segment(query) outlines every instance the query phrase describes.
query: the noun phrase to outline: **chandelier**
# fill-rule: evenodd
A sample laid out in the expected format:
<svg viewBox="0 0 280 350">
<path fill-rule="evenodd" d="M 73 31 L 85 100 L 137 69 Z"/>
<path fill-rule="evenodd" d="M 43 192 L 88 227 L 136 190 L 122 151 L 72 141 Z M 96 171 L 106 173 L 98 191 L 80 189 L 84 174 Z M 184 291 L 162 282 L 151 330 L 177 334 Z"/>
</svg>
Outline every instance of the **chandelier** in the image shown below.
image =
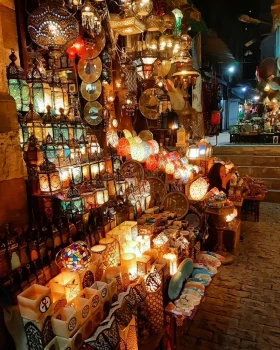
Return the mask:
<svg viewBox="0 0 280 350">
<path fill-rule="evenodd" d="M 186 89 L 191 85 L 195 85 L 196 83 L 196 79 L 199 75 L 199 73 L 193 66 L 193 61 L 191 60 L 187 63 L 183 63 L 177 64 L 177 68 L 175 73 L 172 76 L 174 80 L 174 84 L 175 88 L 178 86 L 181 88 Z"/>
<path fill-rule="evenodd" d="M 77 39 L 79 32 L 79 24 L 72 14 L 67 11 L 62 5 L 61 0 L 45 0 L 40 6 L 29 15 L 28 22 L 28 31 L 31 38 L 37 45 L 49 51 L 54 58 L 58 58 L 61 56 L 61 52 L 72 45 Z"/>
</svg>

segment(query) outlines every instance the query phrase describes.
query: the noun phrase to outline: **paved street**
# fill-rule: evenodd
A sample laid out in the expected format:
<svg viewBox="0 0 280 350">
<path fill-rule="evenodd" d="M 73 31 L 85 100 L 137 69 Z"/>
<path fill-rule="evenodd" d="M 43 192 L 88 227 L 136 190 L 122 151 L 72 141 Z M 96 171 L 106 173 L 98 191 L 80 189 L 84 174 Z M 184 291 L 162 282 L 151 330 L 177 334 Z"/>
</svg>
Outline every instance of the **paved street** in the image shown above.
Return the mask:
<svg viewBox="0 0 280 350">
<path fill-rule="evenodd" d="M 205 300 L 201 305 L 187 334 L 182 337 L 178 349 L 183 350 L 195 349 L 202 350 L 221 349 L 225 350 L 244 349 L 253 350 L 280 349 L 280 237 L 280 204 L 262 203 L 261 208 L 261 215 L 259 223 L 248 221 L 242 223 L 242 229 L 245 239 L 239 246 L 239 254 L 233 265 L 221 267 L 218 274 L 212 284 L 208 287 Z"/>
</svg>

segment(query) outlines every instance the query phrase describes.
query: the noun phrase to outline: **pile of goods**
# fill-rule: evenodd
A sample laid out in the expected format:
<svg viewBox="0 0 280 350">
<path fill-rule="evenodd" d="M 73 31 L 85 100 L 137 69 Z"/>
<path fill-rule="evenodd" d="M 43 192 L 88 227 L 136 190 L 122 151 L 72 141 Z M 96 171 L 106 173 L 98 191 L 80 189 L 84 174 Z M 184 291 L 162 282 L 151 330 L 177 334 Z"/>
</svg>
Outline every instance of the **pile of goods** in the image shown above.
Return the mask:
<svg viewBox="0 0 280 350">
<path fill-rule="evenodd" d="M 257 179 L 253 179 L 247 175 L 246 176 L 243 180 L 244 180 L 243 185 L 243 195 L 252 197 L 256 197 L 260 198 L 264 197 L 267 192 L 267 188 L 265 182 Z"/>
<path fill-rule="evenodd" d="M 216 188 L 214 188 L 209 191 L 205 199 L 205 201 L 208 207 L 221 208 L 225 206 L 232 206 L 232 205 L 231 201 L 228 200 L 226 194 L 222 191 L 220 191 Z"/>
</svg>

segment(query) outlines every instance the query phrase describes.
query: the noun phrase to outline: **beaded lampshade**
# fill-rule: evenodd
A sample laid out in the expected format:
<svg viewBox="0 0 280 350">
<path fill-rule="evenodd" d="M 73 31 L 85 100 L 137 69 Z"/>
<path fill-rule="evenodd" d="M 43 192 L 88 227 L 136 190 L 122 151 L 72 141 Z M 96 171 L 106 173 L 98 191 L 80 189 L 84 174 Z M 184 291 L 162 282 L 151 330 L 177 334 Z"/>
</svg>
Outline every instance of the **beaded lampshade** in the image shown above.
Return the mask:
<svg viewBox="0 0 280 350">
<path fill-rule="evenodd" d="M 207 192 L 208 188 L 208 184 L 206 180 L 204 178 L 200 177 L 200 178 L 194 181 L 190 186 L 190 197 L 192 200 L 201 201 L 205 196 Z"/>
</svg>

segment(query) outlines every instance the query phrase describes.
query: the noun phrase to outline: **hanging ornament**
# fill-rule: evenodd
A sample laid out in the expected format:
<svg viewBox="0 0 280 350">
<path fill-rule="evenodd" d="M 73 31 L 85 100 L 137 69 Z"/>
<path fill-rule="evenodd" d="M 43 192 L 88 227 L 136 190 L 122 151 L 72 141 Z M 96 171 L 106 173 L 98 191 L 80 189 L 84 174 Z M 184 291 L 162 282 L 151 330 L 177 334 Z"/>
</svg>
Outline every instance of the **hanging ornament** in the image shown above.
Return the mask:
<svg viewBox="0 0 280 350">
<path fill-rule="evenodd" d="M 50 55 L 56 59 L 60 57 L 63 51 L 74 43 L 79 34 L 79 24 L 72 14 L 67 11 L 64 7 L 62 7 L 59 1 L 48 1 L 41 5 L 29 15 L 28 22 L 28 32 L 31 38 L 36 44 L 45 49 L 50 51 Z"/>
<path fill-rule="evenodd" d="M 148 16 L 151 12 L 153 8 L 153 2 L 150 0 L 137 0 L 132 2 L 132 10 L 136 16 Z"/>
<path fill-rule="evenodd" d="M 92 31 L 95 35 L 99 35 L 101 32 L 102 27 L 101 24 L 101 19 L 95 8 L 92 6 L 89 0 L 86 0 L 85 3 L 81 9 L 82 19 L 82 26 L 87 29 Z"/>
<path fill-rule="evenodd" d="M 157 157 L 155 155 L 151 155 L 147 158 L 146 163 L 146 169 L 152 171 L 153 171 L 157 170 L 158 162 Z"/>
</svg>

